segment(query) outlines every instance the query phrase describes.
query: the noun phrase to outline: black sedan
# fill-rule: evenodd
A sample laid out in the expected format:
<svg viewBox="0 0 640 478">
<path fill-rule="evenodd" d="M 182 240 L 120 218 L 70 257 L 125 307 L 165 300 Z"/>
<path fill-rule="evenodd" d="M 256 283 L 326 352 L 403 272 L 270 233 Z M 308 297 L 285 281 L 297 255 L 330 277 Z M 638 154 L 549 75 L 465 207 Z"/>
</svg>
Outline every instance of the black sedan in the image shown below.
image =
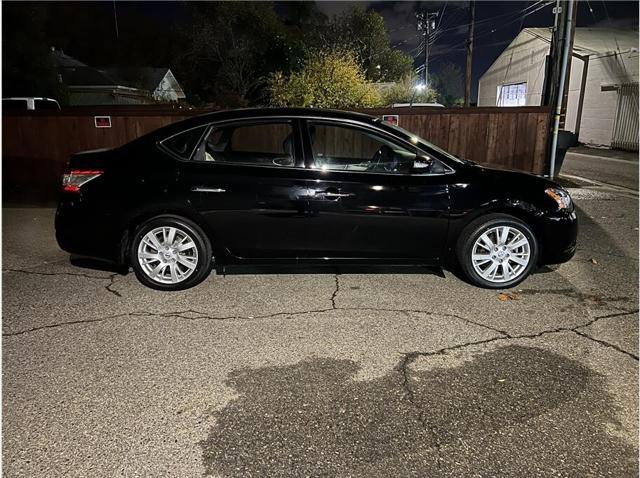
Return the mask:
<svg viewBox="0 0 640 478">
<path fill-rule="evenodd" d="M 576 250 L 577 219 L 569 193 L 558 185 L 539 176 L 487 168 L 454 156 L 407 131 L 363 114 L 313 109 L 248 109 L 205 114 L 160 129 L 117 149 L 79 153 L 71 157 L 56 216 L 56 237 L 61 248 L 71 253 L 105 259 L 133 268 L 140 282 L 159 290 L 177 290 L 191 287 L 206 279 L 212 268 L 233 263 L 336 263 L 345 262 L 437 265 L 460 270 L 475 285 L 491 288 L 506 288 L 522 282 L 538 265 L 565 262 L 571 258 Z"/>
</svg>

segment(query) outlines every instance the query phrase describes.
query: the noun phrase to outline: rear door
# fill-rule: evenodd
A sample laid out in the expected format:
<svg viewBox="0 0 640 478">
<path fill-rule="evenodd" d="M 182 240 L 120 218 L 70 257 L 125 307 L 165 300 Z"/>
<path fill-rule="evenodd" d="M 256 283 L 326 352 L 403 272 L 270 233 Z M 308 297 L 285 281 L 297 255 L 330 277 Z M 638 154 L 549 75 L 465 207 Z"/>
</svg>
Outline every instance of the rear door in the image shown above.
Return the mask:
<svg viewBox="0 0 640 478">
<path fill-rule="evenodd" d="M 305 137 L 306 153 L 310 160 L 309 168 L 314 171 L 308 186 L 310 190 L 309 200 L 310 208 L 308 247 L 310 256 L 359 259 L 376 258 L 413 261 L 436 262 L 442 255 L 448 225 L 449 193 L 446 174 L 414 174 L 412 170 L 417 151 L 413 146 L 400 141 L 381 131 L 374 130 L 362 125 L 308 120 L 305 125 L 307 133 Z"/>
<path fill-rule="evenodd" d="M 308 192 L 304 175 L 298 122 L 294 120 L 264 120 L 238 121 L 211 126 L 189 160 L 181 163 L 179 172 L 181 187 L 190 192 L 192 204 L 205 219 L 218 245 L 227 249 L 230 254 L 238 258 L 265 259 L 291 258 L 300 255 L 305 249 L 305 224 Z"/>
</svg>

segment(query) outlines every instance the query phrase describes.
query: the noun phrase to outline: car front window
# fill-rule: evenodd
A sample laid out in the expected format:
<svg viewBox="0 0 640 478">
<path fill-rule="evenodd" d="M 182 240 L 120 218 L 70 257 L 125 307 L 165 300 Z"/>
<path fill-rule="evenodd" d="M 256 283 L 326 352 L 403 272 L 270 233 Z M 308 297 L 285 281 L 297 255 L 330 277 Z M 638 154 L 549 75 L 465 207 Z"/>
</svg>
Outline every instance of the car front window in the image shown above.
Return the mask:
<svg viewBox="0 0 640 478">
<path fill-rule="evenodd" d="M 432 150 L 439 154 L 460 164 L 469 164 L 474 162 L 460 158 L 446 151 L 432 143 L 410 132 L 399 126 L 380 121 L 380 125 L 397 133 L 399 133 L 408 140 L 414 144 L 423 146 L 428 150 Z"/>
<path fill-rule="evenodd" d="M 370 132 L 348 126 L 311 122 L 308 128 L 313 154 L 312 168 L 324 170 L 372 172 L 395 174 L 405 174 L 410 172 L 415 158 L 415 152 L 398 145 Z"/>
</svg>

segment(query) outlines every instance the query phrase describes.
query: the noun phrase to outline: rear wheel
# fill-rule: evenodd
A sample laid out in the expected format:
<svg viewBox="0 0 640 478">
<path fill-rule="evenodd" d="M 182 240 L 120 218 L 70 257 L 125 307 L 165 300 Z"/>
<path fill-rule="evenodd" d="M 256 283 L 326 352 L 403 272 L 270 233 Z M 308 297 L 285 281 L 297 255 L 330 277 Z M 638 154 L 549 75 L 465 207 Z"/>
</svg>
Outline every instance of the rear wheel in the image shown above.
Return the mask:
<svg viewBox="0 0 640 478">
<path fill-rule="evenodd" d="M 467 278 L 476 285 L 488 288 L 506 288 L 511 287 L 523 281 L 530 273 L 537 262 L 538 244 L 534 234 L 527 224 L 515 217 L 503 214 L 493 214 L 474 221 L 465 228 L 459 240 L 457 252 L 459 263 Z"/>
<path fill-rule="evenodd" d="M 190 221 L 176 216 L 165 215 L 156 217 L 142 224 L 135 232 L 130 251 L 130 260 L 137 277 L 141 282 L 149 287 L 160 290 L 183 290 L 194 286 L 201 282 L 209 275 L 212 264 L 212 255 L 210 242 L 204 233 L 197 225 Z"/>
</svg>

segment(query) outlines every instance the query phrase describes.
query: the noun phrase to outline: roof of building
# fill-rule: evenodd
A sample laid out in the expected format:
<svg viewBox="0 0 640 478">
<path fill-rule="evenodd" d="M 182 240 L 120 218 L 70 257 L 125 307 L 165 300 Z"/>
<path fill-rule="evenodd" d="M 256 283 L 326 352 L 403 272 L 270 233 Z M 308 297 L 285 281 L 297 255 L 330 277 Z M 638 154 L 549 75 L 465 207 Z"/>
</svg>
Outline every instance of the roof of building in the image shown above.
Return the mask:
<svg viewBox="0 0 640 478">
<path fill-rule="evenodd" d="M 638 31 L 634 30 L 577 27 L 575 30 L 574 45 L 574 53 L 585 55 L 594 54 L 603 54 L 615 52 L 625 52 L 634 49 L 638 50 L 639 42 Z M 523 31 L 528 33 L 550 43 L 551 41 L 551 28 L 525 28 Z"/>
<path fill-rule="evenodd" d="M 54 61 L 58 67 L 84 67 L 89 66 L 82 62 L 64 53 L 62 50 L 56 49 L 52 47 L 51 51 Z"/>
<path fill-rule="evenodd" d="M 142 67 L 111 67 L 100 69 L 107 75 L 112 78 L 121 80 L 121 83 L 124 84 L 153 91 L 159 86 L 162 80 L 166 75 L 169 70 L 168 68 Z"/>
<path fill-rule="evenodd" d="M 61 50 L 52 49 L 52 53 L 53 59 L 62 77 L 64 83 L 68 86 L 108 86 L 113 87 L 119 84 L 104 72 L 89 66 L 78 60 L 66 54 Z"/>
<path fill-rule="evenodd" d="M 52 49 L 53 58 L 62 76 L 64 83 L 70 86 L 107 86 L 111 87 L 120 86 L 131 87 L 154 92 L 170 69 L 165 67 L 161 68 L 149 67 L 119 67 L 97 68 L 91 67 L 80 61 L 66 54 L 62 50 Z"/>
</svg>

